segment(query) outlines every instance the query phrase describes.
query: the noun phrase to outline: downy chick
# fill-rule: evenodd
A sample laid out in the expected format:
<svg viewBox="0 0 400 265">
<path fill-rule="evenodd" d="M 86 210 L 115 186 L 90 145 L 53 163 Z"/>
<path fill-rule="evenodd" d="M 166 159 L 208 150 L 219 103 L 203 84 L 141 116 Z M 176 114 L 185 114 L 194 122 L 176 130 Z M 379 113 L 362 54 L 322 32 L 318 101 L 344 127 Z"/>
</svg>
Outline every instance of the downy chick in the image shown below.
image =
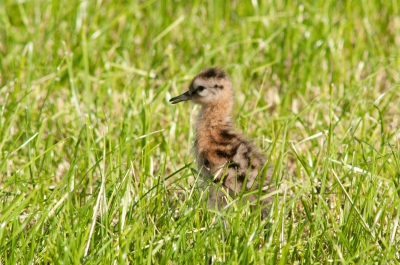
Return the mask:
<svg viewBox="0 0 400 265">
<path fill-rule="evenodd" d="M 261 196 L 272 190 L 269 186 L 273 170 L 263 168 L 266 161 L 254 145 L 239 132 L 234 129 L 233 123 L 230 115 L 234 104 L 234 98 L 233 87 L 230 79 L 224 71 L 217 68 L 210 68 L 202 71 L 192 80 L 188 91 L 169 100 L 173 104 L 189 100 L 202 106 L 197 122 L 194 148 L 199 169 L 204 177 L 211 179 L 214 183 L 221 184 L 221 187 L 227 192 L 223 192 L 215 187 L 210 187 L 210 194 L 209 203 L 221 207 L 226 205 L 226 193 L 232 197 L 244 190 L 249 191 L 262 190 Z M 260 193 L 254 192 L 251 196 L 244 197 L 249 201 L 256 202 Z M 262 218 L 265 218 L 268 211 L 267 209 L 262 209 Z M 261 200 L 260 203 L 264 204 L 271 200 L 271 196 L 267 199 Z"/>
</svg>

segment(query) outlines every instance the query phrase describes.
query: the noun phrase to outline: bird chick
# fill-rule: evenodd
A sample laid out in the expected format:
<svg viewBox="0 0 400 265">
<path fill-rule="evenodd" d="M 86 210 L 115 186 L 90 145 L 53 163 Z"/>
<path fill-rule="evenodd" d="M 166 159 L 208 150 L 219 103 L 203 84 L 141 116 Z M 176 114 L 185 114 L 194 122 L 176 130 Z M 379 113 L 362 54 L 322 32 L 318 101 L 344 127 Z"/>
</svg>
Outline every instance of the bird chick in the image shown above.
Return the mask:
<svg viewBox="0 0 400 265">
<path fill-rule="evenodd" d="M 188 91 L 176 97 L 170 99 L 171 104 L 175 104 L 180 102 L 189 100 L 202 106 L 197 122 L 194 148 L 199 169 L 204 177 L 212 179 L 214 183 L 219 183 L 226 192 L 210 187 L 210 192 L 209 203 L 221 207 L 226 204 L 226 194 L 232 197 L 242 191 L 252 191 L 261 189 L 263 194 L 268 191 L 268 186 L 270 182 L 272 171 L 264 168 L 266 160 L 259 152 L 256 147 L 239 132 L 234 129 L 233 123 L 230 115 L 234 104 L 234 96 L 233 87 L 230 79 L 224 71 L 217 68 L 210 68 L 202 71 L 192 80 Z M 245 197 L 250 201 L 257 202 L 259 193 L 253 191 L 253 195 Z M 268 211 L 263 208 L 262 215 L 264 219 Z M 262 205 L 269 201 L 268 200 L 261 200 Z"/>
</svg>

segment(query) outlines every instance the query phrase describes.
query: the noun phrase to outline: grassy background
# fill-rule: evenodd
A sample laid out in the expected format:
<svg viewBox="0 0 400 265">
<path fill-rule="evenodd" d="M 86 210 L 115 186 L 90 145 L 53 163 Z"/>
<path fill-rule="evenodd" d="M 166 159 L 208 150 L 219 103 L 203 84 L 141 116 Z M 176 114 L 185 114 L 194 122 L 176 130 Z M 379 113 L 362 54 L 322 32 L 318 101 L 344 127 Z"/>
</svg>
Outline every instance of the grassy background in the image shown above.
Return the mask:
<svg viewBox="0 0 400 265">
<path fill-rule="evenodd" d="M 341 264 L 398 263 L 400 259 L 400 186 L 399 130 L 400 120 L 400 4 L 396 1 L 229 1 L 111 1 L 4 0 L 0 4 L 0 264 L 17 264 L 47 263 L 56 264 L 207 264 L 211 258 L 215 264 L 293 264 L 330 263 Z M 220 213 L 206 207 L 207 189 L 196 174 L 191 151 L 196 114 L 199 108 L 190 104 L 170 105 L 166 100 L 185 91 L 191 78 L 201 69 L 209 66 L 220 66 L 230 74 L 236 89 L 235 124 L 266 153 L 275 167 L 274 181 L 279 188 L 266 231 L 256 212 L 251 213 L 245 206 L 232 206 Z"/>
</svg>

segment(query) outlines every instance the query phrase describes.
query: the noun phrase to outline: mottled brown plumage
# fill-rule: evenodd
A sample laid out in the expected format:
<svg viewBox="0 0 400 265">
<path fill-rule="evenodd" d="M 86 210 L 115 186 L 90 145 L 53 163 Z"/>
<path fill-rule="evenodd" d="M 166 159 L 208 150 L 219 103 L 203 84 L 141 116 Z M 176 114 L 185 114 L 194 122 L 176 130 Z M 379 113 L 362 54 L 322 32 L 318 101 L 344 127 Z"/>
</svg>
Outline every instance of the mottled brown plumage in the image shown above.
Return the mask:
<svg viewBox="0 0 400 265">
<path fill-rule="evenodd" d="M 197 160 L 198 166 L 203 176 L 207 177 L 220 184 L 227 192 L 230 196 L 234 196 L 243 190 L 250 191 L 261 189 L 263 194 L 269 191 L 268 187 L 272 174 L 272 170 L 263 169 L 266 161 L 254 145 L 240 133 L 234 129 L 233 123 L 230 115 L 233 107 L 234 99 L 232 83 L 227 74 L 222 70 L 215 68 L 210 68 L 202 71 L 194 78 L 189 87 L 189 90 L 183 94 L 170 100 L 171 104 L 175 104 L 184 101 L 189 100 L 202 106 L 197 123 L 196 130 L 196 138 L 194 148 Z M 211 188 L 210 198 L 209 202 L 215 204 L 220 207 L 226 203 L 225 193 L 215 188 Z M 257 202 L 257 195 L 246 196 L 245 198 L 251 201 Z M 263 209 L 263 218 L 267 212 Z M 262 200 L 261 203 L 266 203 L 268 200 Z"/>
</svg>

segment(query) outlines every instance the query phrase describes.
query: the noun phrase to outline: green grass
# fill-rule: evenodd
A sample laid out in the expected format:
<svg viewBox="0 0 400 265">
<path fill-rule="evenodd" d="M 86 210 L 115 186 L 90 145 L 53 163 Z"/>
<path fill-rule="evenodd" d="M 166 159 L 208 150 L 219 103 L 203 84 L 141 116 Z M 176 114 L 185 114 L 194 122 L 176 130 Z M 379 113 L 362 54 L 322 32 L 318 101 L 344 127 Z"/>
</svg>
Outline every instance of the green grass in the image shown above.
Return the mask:
<svg viewBox="0 0 400 265">
<path fill-rule="evenodd" d="M 396 1 L 256 1 L 112 1 L 4 0 L 0 5 L 0 264 L 208 264 L 211 258 L 215 264 L 395 264 L 400 262 L 400 130 L 400 4 Z M 196 173 L 192 148 L 195 120 L 199 107 L 189 104 L 169 105 L 168 99 L 186 90 L 191 78 L 203 67 L 217 66 L 226 70 L 232 78 L 236 91 L 235 121 L 237 126 L 267 154 L 275 168 L 274 180 L 278 188 L 269 220 L 260 222 L 259 211 L 251 212 L 247 206 L 233 205 L 220 213 L 206 207 L 207 188 Z"/>
</svg>

